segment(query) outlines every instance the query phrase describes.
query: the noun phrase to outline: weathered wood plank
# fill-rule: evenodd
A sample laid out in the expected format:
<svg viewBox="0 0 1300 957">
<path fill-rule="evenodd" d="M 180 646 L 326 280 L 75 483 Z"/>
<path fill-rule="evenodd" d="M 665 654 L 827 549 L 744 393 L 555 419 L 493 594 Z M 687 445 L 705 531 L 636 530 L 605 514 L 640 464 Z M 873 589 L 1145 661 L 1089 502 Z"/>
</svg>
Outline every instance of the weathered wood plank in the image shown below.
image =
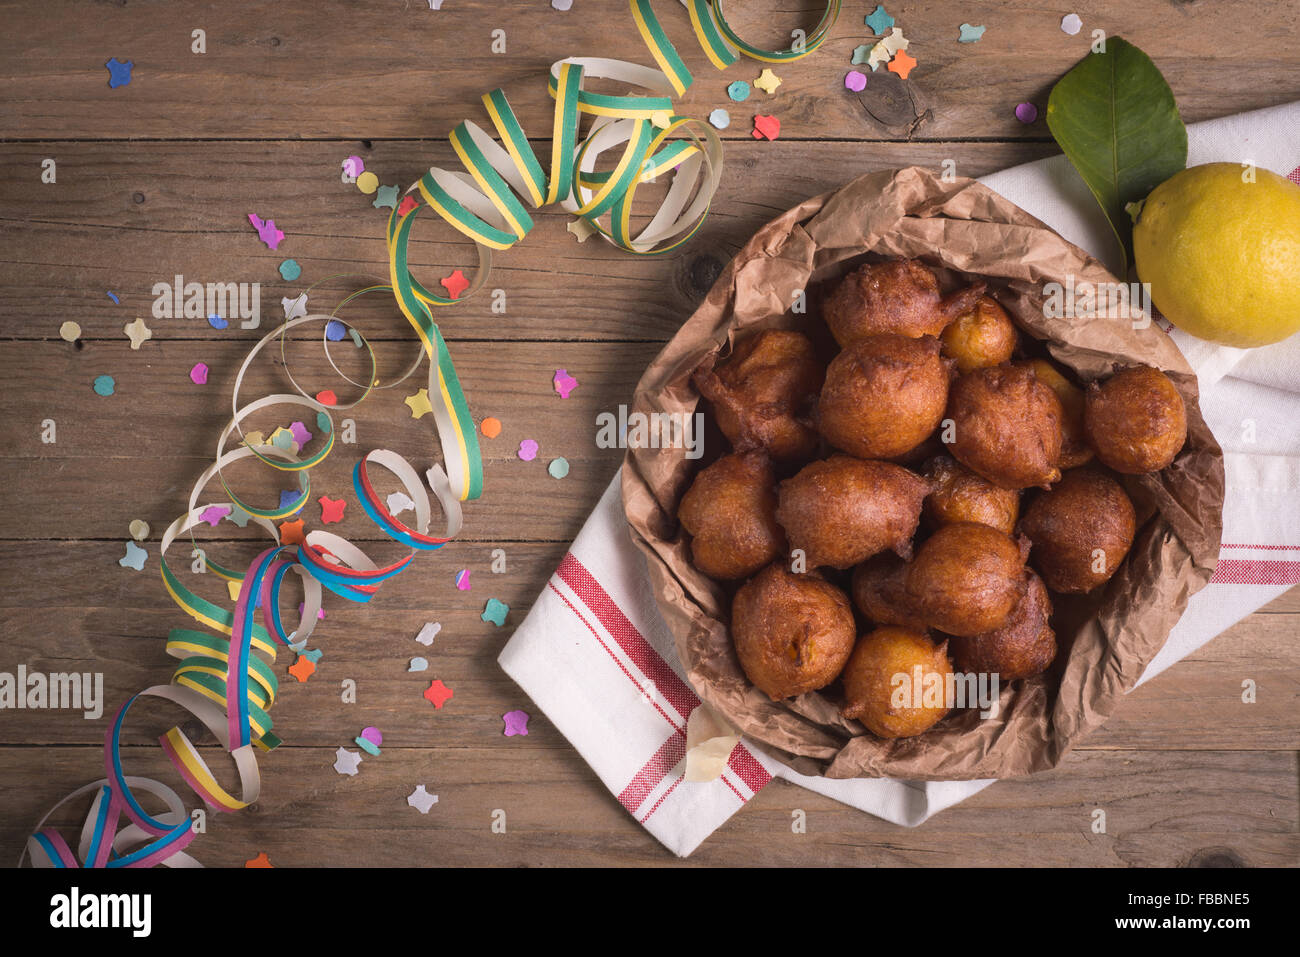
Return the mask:
<svg viewBox="0 0 1300 957">
<path fill-rule="evenodd" d="M 501 714 L 516 707 L 535 712 L 526 695 L 498 668 L 495 659 L 564 553 L 566 544 L 505 544 L 506 573 L 491 574 L 491 543 L 456 544 L 420 558 L 416 567 L 388 582 L 369 606 L 356 606 L 326 595 L 326 616 L 311 643 L 325 652 L 316 674 L 302 686 L 285 673 L 293 656 L 282 656 L 274 668 L 284 684 L 273 715 L 278 733 L 293 745 L 346 745 L 364 726 L 377 725 L 395 747 L 424 747 L 433 734 L 442 746 L 488 748 L 512 746 L 502 735 Z M 169 680 L 177 662 L 165 655 L 162 640 L 171 628 L 193 625 L 162 590 L 153 549 L 144 573 L 117 567 L 123 546 L 111 543 L 0 543 L 0 578 L 14 583 L 0 598 L 0 631 L 7 637 L 0 669 L 13 673 L 20 662 L 36 672 L 103 672 L 107 713 L 137 689 Z M 1300 651 L 1293 640 L 1300 615 L 1254 614 L 1129 696 L 1084 747 L 1092 749 L 1225 750 L 1300 750 Z M 79 711 L 10 711 L 3 716 L 6 742 L 83 744 L 101 740 L 105 720 L 86 720 Z M 174 564 L 185 584 L 225 608 L 232 605 L 221 581 L 190 573 L 187 561 Z M 420 696 L 435 676 L 453 688 L 457 696 L 437 712 Z M 157 720 L 143 718 L 128 727 L 127 741 L 146 744 L 164 729 Z M 499 629 L 479 617 L 489 596 L 511 606 L 506 626 Z M 536 714 L 529 739 L 559 748 L 564 741 L 544 717 Z M 439 621 L 444 629 L 429 649 L 412 640 L 426 621 Z M 356 705 L 342 703 L 339 688 L 346 677 L 358 682 Z M 1257 703 L 1241 702 L 1241 681 L 1246 676 L 1258 683 Z M 459 592 L 452 583 L 459 568 L 470 568 L 472 591 Z M 409 660 L 418 655 L 428 659 L 429 671 L 408 674 Z M 293 589 L 283 613 L 289 618 L 298 594 Z"/>
<path fill-rule="evenodd" d="M 904 829 L 779 781 L 772 783 L 737 813 L 685 863 L 693 865 L 992 865 L 1179 866 L 1206 848 L 1225 848 L 1247 865 L 1295 865 L 1300 859 L 1294 753 L 1161 753 L 1088 752 L 1069 755 L 1063 768 L 1029 778 L 1001 782 L 914 829 Z M 251 809 L 232 815 L 209 815 L 208 828 L 192 849 L 209 866 L 235 866 L 263 851 L 279 866 L 584 865 L 666 865 L 679 863 L 631 819 L 573 751 L 537 747 L 530 735 L 508 751 L 434 748 L 394 749 L 364 761 L 356 778 L 335 774 L 333 748 L 287 748 L 263 759 L 264 793 Z M 0 827 L 0 856 L 15 860 L 28 830 L 55 800 L 95 775 L 89 748 L 0 748 L 0 805 L 8 810 Z M 157 749 L 130 749 L 131 769 L 170 780 Z M 404 799 L 420 782 L 440 799 L 426 817 L 406 805 Z M 790 828 L 796 808 L 805 811 L 807 832 L 798 835 Z M 1106 834 L 1092 833 L 1093 810 L 1106 811 Z M 506 833 L 491 832 L 494 810 L 506 812 Z"/>
<path fill-rule="evenodd" d="M 283 320 L 282 297 L 295 297 L 312 283 L 342 273 L 389 274 L 384 234 L 388 210 L 372 208 L 372 198 L 339 181 L 339 162 L 354 150 L 387 182 L 406 188 L 433 161 L 448 163 L 455 159 L 447 144 L 375 142 L 370 150 L 353 143 L 14 143 L 6 149 L 10 168 L 32 170 L 31 180 L 10 175 L 0 185 L 0 337 L 54 339 L 65 319 L 79 322 L 85 339 L 120 338 L 123 325 L 139 314 L 162 335 L 219 340 L 255 334 L 235 327 L 215 331 L 204 318 L 152 319 L 154 285 L 161 282 L 259 283 L 261 335 Z M 571 218 L 555 208 L 538 213 L 535 231 L 513 249 L 497 254 L 485 292 L 437 315 L 447 339 L 668 339 L 691 313 L 723 265 L 761 225 L 792 206 L 869 171 L 913 165 L 935 167 L 952 158 L 960 175 L 976 176 L 1051 154 L 1048 144 L 964 144 L 754 143 L 729 145 L 722 189 L 700 234 L 679 251 L 663 257 L 634 257 L 595 237 L 580 245 L 564 226 Z M 464 238 L 425 212 L 411 243 L 411 268 L 431 287 L 457 267 L 473 276 L 477 254 Z M 366 296 L 347 307 L 343 317 L 358 320 L 364 334 L 398 333 L 406 323 L 387 296 Z M 249 211 L 274 219 L 287 237 L 274 252 L 263 245 L 246 219 Z M 311 296 L 312 308 L 328 311 L 342 298 L 333 282 Z M 39 186 L 40 160 L 49 155 L 58 161 L 58 183 Z M 303 266 L 302 280 L 286 284 L 276 269 L 289 256 Z M 112 289 L 122 304 L 112 304 L 105 292 Z M 649 201 L 637 215 L 654 211 Z"/>
<path fill-rule="evenodd" d="M 417 0 L 363 11 L 342 1 L 281 0 L 205 6 L 141 0 L 99 6 L 91 17 L 71 0 L 29 4 L 6 2 L 3 71 L 9 102 L 0 136 L 37 138 L 368 138 L 440 135 L 467 116 L 484 123 L 478 96 L 501 85 L 528 130 L 548 129 L 551 105 L 544 80 L 551 62 L 569 56 L 600 56 L 652 63 L 622 0 L 588 0 L 565 15 L 544 3 L 503 5 L 492 0 L 457 0 L 436 13 Z M 732 111 L 731 138 L 747 138 L 753 112 L 777 113 L 786 138 L 1041 138 L 1048 135 L 1043 120 L 1025 128 L 1012 115 L 1016 103 L 1029 100 L 1044 108 L 1051 85 L 1088 51 L 1093 29 L 1127 37 L 1151 55 L 1167 77 L 1189 122 L 1300 98 L 1300 71 L 1296 70 L 1294 7 L 1287 3 L 1131 4 L 1085 13 L 1085 31 L 1071 38 L 1059 30 L 1060 12 L 1023 0 L 1006 3 L 981 15 L 988 30 L 978 44 L 957 44 L 958 25 L 973 14 L 937 0 L 925 0 L 893 11 L 919 63 L 906 83 L 880 68 L 859 97 L 843 89 L 853 47 L 868 41 L 859 9 L 847 6 L 830 39 L 814 56 L 776 70 L 784 81 L 777 93 L 734 105 L 725 96 L 727 82 L 756 78 L 762 65 L 747 59 L 719 75 L 703 57 L 677 2 L 658 3 L 666 28 L 699 81 L 677 105 L 687 115 L 703 117 L 718 106 Z M 802 11 L 822 5 L 802 0 L 795 4 L 731 4 L 738 30 L 760 43 L 788 44 L 790 28 L 812 26 Z M 1222 38 L 1224 23 L 1250 24 L 1249 69 L 1213 69 L 1226 56 Z M 135 63 L 131 84 L 110 90 L 104 62 L 112 55 Z M 206 30 L 207 53 L 191 53 L 191 32 Z M 492 53 L 494 29 L 505 30 L 505 54 Z"/>
<path fill-rule="evenodd" d="M 145 518 L 159 534 L 186 506 L 191 485 L 215 457 L 215 443 L 230 414 L 230 389 L 249 342 L 151 341 L 135 352 L 124 340 L 87 344 L 81 351 L 66 343 L 0 343 L 0 376 L 6 377 L 14 400 L 0 426 L 0 460 L 11 475 L 6 492 L 12 502 L 43 502 L 41 510 L 11 508 L 0 511 L 0 538 L 119 538 L 132 518 Z M 630 400 L 633 386 L 659 346 L 653 343 L 566 343 L 542 345 L 459 342 L 450 348 L 476 420 L 492 414 L 504 424 L 500 437 L 482 440 L 486 496 L 465 506 L 466 535 L 483 540 L 570 540 L 620 465 L 622 450 L 596 447 L 596 415 Z M 403 399 L 427 383 L 413 378 L 391 390 L 374 394 L 355 410 L 335 416 L 336 425 L 351 417 L 356 423 L 356 445 L 342 445 L 312 473 L 313 490 L 307 518 L 313 528 L 320 519 L 319 495 L 343 496 L 353 504 L 337 531 L 345 536 L 373 538 L 376 533 L 351 496 L 351 467 L 360 453 L 386 447 L 404 454 L 422 471 L 433 459 L 436 440 L 430 416 L 414 421 Z M 259 464 L 237 463 L 228 478 L 253 504 L 272 505 L 295 481 Z M 309 389 L 336 388 L 342 402 L 351 396 L 328 369 L 317 344 L 298 363 L 296 351 L 289 354 L 294 375 Z M 275 354 L 250 369 L 243 401 L 292 390 Z M 248 424 L 266 433 L 306 416 L 308 430 L 318 431 L 309 410 L 285 405 Z M 580 383 L 567 400 L 556 395 L 551 382 L 557 368 L 566 368 Z M 90 388 L 99 373 L 116 377 L 116 394 L 102 399 Z M 570 461 L 570 476 L 558 481 L 547 475 L 547 463 L 560 455 Z M 516 456 L 521 439 L 532 437 L 541 444 L 537 459 L 526 463 Z M 194 386 L 187 373 L 200 360 L 211 368 L 207 386 Z M 45 445 L 39 436 L 45 419 L 56 421 L 57 442 Z M 412 355 L 412 344 L 386 344 L 387 354 Z M 214 482 L 207 501 L 226 501 L 219 483 Z M 380 489 L 384 495 L 399 488 L 395 482 Z"/>
</svg>

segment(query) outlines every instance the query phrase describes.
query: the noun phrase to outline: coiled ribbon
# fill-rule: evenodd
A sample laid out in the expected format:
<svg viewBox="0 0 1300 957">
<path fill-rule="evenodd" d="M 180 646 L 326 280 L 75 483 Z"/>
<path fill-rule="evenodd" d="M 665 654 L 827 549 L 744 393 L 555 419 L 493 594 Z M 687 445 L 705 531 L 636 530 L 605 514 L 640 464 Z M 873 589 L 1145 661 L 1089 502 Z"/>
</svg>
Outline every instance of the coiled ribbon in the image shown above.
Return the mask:
<svg viewBox="0 0 1300 957">
<path fill-rule="evenodd" d="M 170 683 L 142 690 L 122 704 L 105 735 L 105 777 L 68 795 L 43 817 L 24 849 L 37 867 L 199 866 L 185 850 L 195 837 L 192 821 L 176 791 L 158 781 L 125 775 L 121 760 L 121 732 L 130 708 L 141 698 L 165 699 L 201 721 L 231 757 L 239 783 L 237 795 L 224 788 L 178 724 L 159 737 L 163 751 L 187 784 L 211 809 L 230 813 L 254 803 L 261 791 L 255 752 L 279 746 L 269 713 L 279 689 L 273 669 L 278 645 L 300 652 L 315 626 L 323 589 L 352 602 L 369 602 L 383 582 L 408 568 L 418 553 L 439 548 L 461 531 L 461 502 L 482 495 L 482 464 L 474 422 L 431 308 L 460 301 L 432 293 L 410 273 L 407 248 L 417 213 L 426 206 L 477 245 L 480 266 L 466 296 L 481 288 L 490 269 L 491 251 L 506 249 L 525 237 L 535 224 L 519 196 L 536 208 L 558 202 L 614 245 L 638 255 L 662 254 L 680 246 L 700 229 L 723 170 L 721 142 L 708 124 L 672 113 L 673 102 L 693 79 L 647 0 L 630 0 L 631 16 L 659 69 L 603 58 L 572 57 L 552 64 L 547 88 L 555 101 L 549 174 L 545 172 L 500 88 L 481 98 L 501 143 L 466 119 L 448 137 L 466 173 L 432 168 L 406 191 L 416 204 L 390 214 L 387 229 L 389 282 L 368 285 L 340 303 L 374 291 L 391 292 L 429 359 L 428 388 L 446 469 L 435 464 L 425 476 L 446 520 L 442 534 L 430 534 L 432 507 L 424 484 L 405 458 L 386 450 L 371 451 L 353 467 L 353 487 L 364 512 L 388 537 L 411 550 L 404 558 L 381 566 L 339 535 L 313 530 L 295 550 L 282 544 L 275 522 L 298 513 L 310 499 L 309 471 L 335 448 L 331 409 L 351 408 L 376 389 L 374 349 L 354 328 L 353 336 L 368 353 L 371 374 L 364 384 L 338 373 L 364 392 L 353 404 L 326 406 L 293 383 L 298 394 L 276 394 L 239 406 L 243 377 L 255 355 L 278 336 L 283 350 L 289 331 L 307 323 L 339 321 L 334 314 L 291 318 L 254 345 L 238 371 L 232 397 L 232 418 L 219 437 L 215 462 L 199 476 L 185 511 L 162 535 L 160 563 L 164 588 L 182 610 L 215 634 L 184 628 L 170 630 L 166 652 L 181 660 Z M 240 510 L 273 540 L 241 574 L 205 558 L 207 569 L 240 587 L 233 611 L 218 606 L 189 591 L 166 563 L 166 552 L 181 534 L 191 539 L 206 510 L 198 501 L 214 477 L 227 495 L 215 506 Z M 681 0 L 706 57 L 721 71 L 744 55 L 766 62 L 789 62 L 816 51 L 839 14 L 840 0 L 828 0 L 822 18 L 799 50 L 771 51 L 748 44 L 728 25 L 721 0 Z M 275 405 L 300 405 L 314 412 L 327 435 L 318 451 L 305 457 L 274 444 L 248 442 L 240 424 L 253 413 Z M 239 499 L 224 476 L 225 468 L 248 457 L 298 477 L 300 496 L 282 506 L 259 507 Z M 59 807 L 90 792 L 95 794 L 75 855 L 57 830 L 43 825 Z M 394 474 L 416 506 L 414 527 L 392 516 L 369 478 L 372 465 Z M 676 174 L 658 211 L 636 236 L 630 228 L 631 209 L 638 187 L 669 171 Z M 303 610 L 296 628 L 286 632 L 279 611 L 282 586 L 291 571 L 302 581 Z M 608 96 L 583 88 L 589 77 L 623 81 L 651 95 Z M 164 813 L 149 814 L 136 796 L 148 792 L 167 806 Z M 599 158 L 622 148 L 611 170 L 596 170 Z M 586 137 L 578 141 L 582 115 L 594 117 Z M 386 387 L 390 388 L 415 372 L 421 358 Z M 240 447 L 227 449 L 237 432 Z"/>
</svg>

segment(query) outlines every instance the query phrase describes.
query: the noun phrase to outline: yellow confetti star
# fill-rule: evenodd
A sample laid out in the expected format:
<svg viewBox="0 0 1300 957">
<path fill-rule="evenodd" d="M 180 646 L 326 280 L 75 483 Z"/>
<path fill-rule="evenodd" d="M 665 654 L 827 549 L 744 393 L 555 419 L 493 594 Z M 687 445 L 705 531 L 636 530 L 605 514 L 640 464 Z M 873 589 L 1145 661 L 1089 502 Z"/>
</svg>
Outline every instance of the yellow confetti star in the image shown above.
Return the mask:
<svg viewBox="0 0 1300 957">
<path fill-rule="evenodd" d="M 134 321 L 124 326 L 124 333 L 131 340 L 131 350 L 138 350 L 142 344 L 152 338 L 152 331 L 141 318 L 137 317 Z"/>
<path fill-rule="evenodd" d="M 778 77 L 768 68 L 764 68 L 759 77 L 754 81 L 753 86 L 763 90 L 769 94 L 773 94 L 783 81 Z"/>
<path fill-rule="evenodd" d="M 422 387 L 417 393 L 408 397 L 403 401 L 410 407 L 413 419 L 418 419 L 427 414 L 431 413 L 432 409 L 429 399 L 428 390 Z"/>
<path fill-rule="evenodd" d="M 244 438 L 246 443 L 251 446 L 258 446 L 266 444 L 265 435 L 260 431 L 254 431 L 245 433 Z"/>
<path fill-rule="evenodd" d="M 579 218 L 570 221 L 566 228 L 571 233 L 575 236 L 580 244 L 596 232 L 595 228 L 585 219 Z"/>
</svg>

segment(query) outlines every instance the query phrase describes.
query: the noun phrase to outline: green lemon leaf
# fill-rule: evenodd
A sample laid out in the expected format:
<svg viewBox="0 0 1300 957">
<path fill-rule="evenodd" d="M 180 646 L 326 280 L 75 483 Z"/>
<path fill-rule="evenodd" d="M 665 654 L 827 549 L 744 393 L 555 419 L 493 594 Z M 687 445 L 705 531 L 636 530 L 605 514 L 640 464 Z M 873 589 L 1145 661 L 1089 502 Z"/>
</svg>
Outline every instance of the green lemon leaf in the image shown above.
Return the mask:
<svg viewBox="0 0 1300 957">
<path fill-rule="evenodd" d="M 1053 136 L 1102 207 L 1125 254 L 1125 264 L 1132 259 L 1132 223 L 1125 206 L 1144 199 L 1152 189 L 1187 166 L 1187 134 L 1169 86 L 1150 58 L 1141 50 L 1121 38 L 1106 39 L 1103 51 L 1090 53 L 1054 85 L 1048 101 L 1047 122 Z"/>
</svg>

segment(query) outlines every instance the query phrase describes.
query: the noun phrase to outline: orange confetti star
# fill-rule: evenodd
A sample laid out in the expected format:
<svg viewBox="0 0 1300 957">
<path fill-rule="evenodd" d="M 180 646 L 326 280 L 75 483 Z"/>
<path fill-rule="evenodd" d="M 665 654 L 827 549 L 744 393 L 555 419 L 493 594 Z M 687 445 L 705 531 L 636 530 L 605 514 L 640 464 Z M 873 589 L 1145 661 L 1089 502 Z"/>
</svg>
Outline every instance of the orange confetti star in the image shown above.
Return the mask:
<svg viewBox="0 0 1300 957">
<path fill-rule="evenodd" d="M 314 662 L 309 658 L 299 655 L 294 664 L 288 668 L 288 672 L 301 683 L 306 682 L 316 669 Z"/>
<path fill-rule="evenodd" d="M 286 521 L 281 523 L 280 528 L 281 545 L 300 544 L 305 542 L 304 520 L 299 519 L 294 521 Z"/>
<path fill-rule="evenodd" d="M 899 49 L 887 67 L 890 72 L 894 72 L 902 79 L 907 79 L 912 69 L 917 65 L 918 61 L 907 54 L 905 50 Z"/>
<path fill-rule="evenodd" d="M 456 269 L 450 276 L 445 278 L 440 281 L 447 291 L 449 298 L 456 299 L 468 288 L 470 284 L 469 280 L 465 277 L 460 269 Z"/>
<path fill-rule="evenodd" d="M 336 523 L 342 521 L 346 505 L 346 501 L 341 499 L 337 500 L 330 499 L 326 496 L 322 496 L 319 500 L 322 511 L 322 524 Z"/>
<path fill-rule="evenodd" d="M 436 709 L 441 709 L 446 701 L 450 700 L 454 695 L 453 690 L 445 685 L 440 679 L 435 679 L 422 695 L 433 704 Z"/>
<path fill-rule="evenodd" d="M 252 859 L 245 861 L 244 868 L 271 868 L 275 867 L 271 863 L 266 852 L 260 852 L 257 856 Z"/>
</svg>

